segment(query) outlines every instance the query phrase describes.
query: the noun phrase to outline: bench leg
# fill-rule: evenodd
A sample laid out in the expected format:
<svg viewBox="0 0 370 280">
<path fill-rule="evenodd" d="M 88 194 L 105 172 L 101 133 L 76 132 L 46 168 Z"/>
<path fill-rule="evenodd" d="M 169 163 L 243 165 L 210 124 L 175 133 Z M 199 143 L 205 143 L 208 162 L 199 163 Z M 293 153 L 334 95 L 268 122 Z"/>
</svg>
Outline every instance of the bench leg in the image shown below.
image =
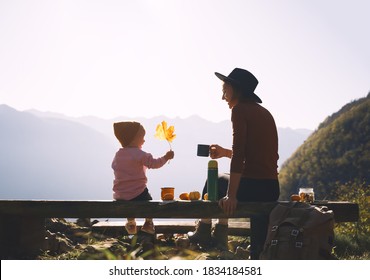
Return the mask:
<svg viewBox="0 0 370 280">
<path fill-rule="evenodd" d="M 18 216 L 4 215 L 0 217 L 0 249 L 1 259 L 31 259 L 38 255 L 45 246 L 45 236 L 46 232 L 45 227 L 45 219 L 38 217 L 28 217 Z"/>
<path fill-rule="evenodd" d="M 264 243 L 266 239 L 267 232 L 268 226 L 268 216 L 264 215 L 257 215 L 259 216 L 254 216 L 250 218 L 251 236 L 251 260 L 255 260 L 259 259 L 259 256 L 263 249 Z"/>
</svg>

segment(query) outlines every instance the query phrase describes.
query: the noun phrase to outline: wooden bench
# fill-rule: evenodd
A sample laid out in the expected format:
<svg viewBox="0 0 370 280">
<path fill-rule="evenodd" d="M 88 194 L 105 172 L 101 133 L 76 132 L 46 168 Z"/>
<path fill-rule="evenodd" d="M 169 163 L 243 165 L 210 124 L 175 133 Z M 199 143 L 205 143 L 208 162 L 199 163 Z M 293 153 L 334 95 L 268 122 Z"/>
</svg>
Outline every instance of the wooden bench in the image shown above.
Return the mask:
<svg viewBox="0 0 370 280">
<path fill-rule="evenodd" d="M 21 200 L 0 200 L 0 249 L 1 259 L 33 257 L 40 253 L 45 241 L 45 218 L 119 218 L 130 217 L 143 218 L 147 217 L 156 218 L 174 218 L 178 219 L 189 218 L 250 218 L 250 230 L 251 244 L 255 249 L 252 253 L 252 259 L 257 259 L 259 254 L 262 249 L 264 241 L 260 236 L 261 231 L 266 229 L 268 215 L 277 203 L 286 204 L 290 202 L 240 202 L 234 214 L 228 217 L 219 207 L 217 202 L 203 201 L 175 201 L 171 202 L 151 201 L 136 202 L 132 201 L 67 201 Z M 323 201 L 314 204 L 326 206 L 334 212 L 335 222 L 356 222 L 359 218 L 359 208 L 357 204 L 348 202 Z"/>
</svg>

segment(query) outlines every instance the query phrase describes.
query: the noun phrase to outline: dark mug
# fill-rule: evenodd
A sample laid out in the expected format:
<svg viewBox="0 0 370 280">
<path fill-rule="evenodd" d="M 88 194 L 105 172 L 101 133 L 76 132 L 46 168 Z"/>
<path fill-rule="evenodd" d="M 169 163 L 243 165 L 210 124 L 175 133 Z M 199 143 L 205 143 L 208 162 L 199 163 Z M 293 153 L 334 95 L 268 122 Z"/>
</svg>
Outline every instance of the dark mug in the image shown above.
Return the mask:
<svg viewBox="0 0 370 280">
<path fill-rule="evenodd" d="M 200 144 L 198 144 L 197 149 L 197 156 L 208 157 L 209 155 L 210 145 Z"/>
</svg>

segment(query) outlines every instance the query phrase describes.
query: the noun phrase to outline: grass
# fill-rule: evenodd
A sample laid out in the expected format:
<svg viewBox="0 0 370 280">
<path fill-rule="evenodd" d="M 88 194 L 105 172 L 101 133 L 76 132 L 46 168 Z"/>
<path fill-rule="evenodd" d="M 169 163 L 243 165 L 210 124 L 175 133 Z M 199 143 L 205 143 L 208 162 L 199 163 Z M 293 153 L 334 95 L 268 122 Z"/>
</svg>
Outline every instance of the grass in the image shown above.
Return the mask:
<svg viewBox="0 0 370 280">
<path fill-rule="evenodd" d="M 361 235 L 355 238 L 345 234 L 341 233 L 336 233 L 335 240 L 334 254 L 338 259 L 349 260 L 370 260 L 370 236 Z"/>
<path fill-rule="evenodd" d="M 248 259 L 249 255 L 246 249 L 249 244 L 249 239 L 238 237 L 229 237 L 229 252 L 221 252 L 215 249 L 206 249 L 193 245 L 189 245 L 184 235 L 178 234 L 158 235 L 154 239 L 152 235 L 143 233 L 136 236 L 123 236 L 115 237 L 93 232 L 91 228 L 78 226 L 75 223 L 67 222 L 63 219 L 52 219 L 47 223 L 48 229 L 48 240 L 49 244 L 46 250 L 41 253 L 38 257 L 39 260 L 135 260 L 158 259 L 162 260 L 179 259 L 186 260 L 209 259 Z"/>
<path fill-rule="evenodd" d="M 53 222 L 53 228 L 59 230 L 63 229 L 63 233 L 53 233 L 58 236 L 53 240 L 60 246 L 49 246 L 50 249 L 45 251 L 37 257 L 41 260 L 145 260 L 149 259 L 160 260 L 172 260 L 176 259 L 189 260 L 214 259 L 248 259 L 249 255 L 247 248 L 249 244 L 249 239 L 235 236 L 229 236 L 229 252 L 221 252 L 215 249 L 206 249 L 184 243 L 185 239 L 183 235 L 174 234 L 164 235 L 159 235 L 154 240 L 150 235 L 128 236 L 113 237 L 95 233 L 88 228 L 84 227 L 80 227 L 73 223 L 68 223 L 63 220 L 59 219 Z M 333 251 L 335 256 L 339 259 L 344 260 L 370 260 L 370 236 L 358 234 L 354 236 L 343 230 L 343 225 L 335 228 L 335 246 Z M 344 225 L 347 227 L 352 228 L 350 225 Z M 62 246 L 59 244 L 69 244 Z"/>
<path fill-rule="evenodd" d="M 353 183 L 348 183 L 338 186 L 334 197 L 343 201 L 349 201 L 357 203 L 360 211 L 359 215 L 360 217 L 358 223 L 346 223 L 338 224 L 335 228 L 335 244 L 334 253 L 339 259 L 364 260 L 370 260 L 370 185 L 364 182 L 355 182 Z"/>
</svg>

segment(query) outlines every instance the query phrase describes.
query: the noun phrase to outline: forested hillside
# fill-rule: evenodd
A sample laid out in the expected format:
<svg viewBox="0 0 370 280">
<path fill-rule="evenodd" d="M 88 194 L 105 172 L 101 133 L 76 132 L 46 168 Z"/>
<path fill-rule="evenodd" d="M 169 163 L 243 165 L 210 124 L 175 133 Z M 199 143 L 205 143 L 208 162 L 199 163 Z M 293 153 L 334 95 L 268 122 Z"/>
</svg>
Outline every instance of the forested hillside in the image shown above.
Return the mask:
<svg viewBox="0 0 370 280">
<path fill-rule="evenodd" d="M 296 151 L 284 164 L 281 169 L 279 177 L 281 185 L 281 199 L 288 199 L 291 194 L 296 193 L 300 187 L 314 187 L 316 196 L 316 199 L 334 199 L 339 186 L 345 184 L 356 186 L 352 183 L 369 185 L 370 181 L 370 92 L 367 97 L 356 100 L 346 105 L 340 110 L 327 118 L 309 138 Z"/>
</svg>

